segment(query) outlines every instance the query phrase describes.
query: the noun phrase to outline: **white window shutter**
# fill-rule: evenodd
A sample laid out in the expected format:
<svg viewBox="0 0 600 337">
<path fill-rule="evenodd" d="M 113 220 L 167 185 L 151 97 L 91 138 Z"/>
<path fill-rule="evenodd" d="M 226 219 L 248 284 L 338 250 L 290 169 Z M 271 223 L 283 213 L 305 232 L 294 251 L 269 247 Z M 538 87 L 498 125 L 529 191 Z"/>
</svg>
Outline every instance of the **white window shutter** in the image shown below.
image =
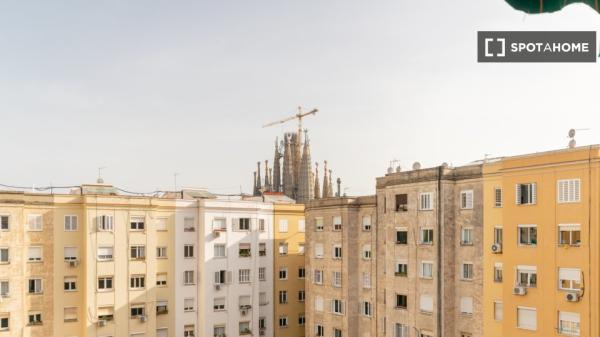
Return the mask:
<svg viewBox="0 0 600 337">
<path fill-rule="evenodd" d="M 516 184 L 516 189 L 515 187 L 516 194 L 515 192 L 516 198 L 516 203 L 517 205 L 521 204 L 521 191 L 520 184 Z"/>
<path fill-rule="evenodd" d="M 531 184 L 532 204 L 536 204 L 537 202 L 537 184 L 535 183 L 533 183 Z"/>
</svg>

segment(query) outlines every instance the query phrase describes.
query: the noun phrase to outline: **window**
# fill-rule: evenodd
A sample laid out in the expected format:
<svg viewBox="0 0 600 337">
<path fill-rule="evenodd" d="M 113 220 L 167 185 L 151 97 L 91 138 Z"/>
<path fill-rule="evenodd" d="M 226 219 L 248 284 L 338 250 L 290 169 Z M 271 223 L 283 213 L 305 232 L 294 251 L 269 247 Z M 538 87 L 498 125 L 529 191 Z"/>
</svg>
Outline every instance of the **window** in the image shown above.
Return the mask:
<svg viewBox="0 0 600 337">
<path fill-rule="evenodd" d="M 130 230 L 144 230 L 145 226 L 143 217 L 132 217 L 130 220 Z"/>
<path fill-rule="evenodd" d="M 282 233 L 287 233 L 288 231 L 288 220 L 286 219 L 280 219 L 279 222 L 279 232 Z"/>
<path fill-rule="evenodd" d="M 239 257 L 250 257 L 251 255 L 251 244 L 249 243 L 239 243 L 238 246 Z"/>
<path fill-rule="evenodd" d="M 105 291 L 112 290 L 113 288 L 113 277 L 111 276 L 106 276 L 102 277 L 98 277 L 98 291 Z"/>
<path fill-rule="evenodd" d="M 503 267 L 502 263 L 495 263 L 494 268 L 494 282 L 498 282 L 499 283 L 503 281 Z"/>
<path fill-rule="evenodd" d="M 156 256 L 157 258 L 162 259 L 167 258 L 167 247 L 163 246 L 159 246 L 161 247 L 157 247 L 157 251 Z"/>
<path fill-rule="evenodd" d="M 572 336 L 580 336 L 580 313 L 575 313 L 560 311 L 559 314 L 559 333 Z"/>
<path fill-rule="evenodd" d="M 463 227 L 461 230 L 461 245 L 473 245 L 473 228 L 471 227 Z"/>
<path fill-rule="evenodd" d="M 321 270 L 314 270 L 313 276 L 314 274 L 314 278 L 313 280 L 315 284 L 323 284 L 323 271 Z"/>
<path fill-rule="evenodd" d="M 194 311 L 194 298 L 185 298 L 184 301 L 184 310 L 185 312 L 189 312 Z M 223 309 L 225 305 L 225 300 L 223 298 Z M 216 303 L 216 298 L 215 301 Z"/>
<path fill-rule="evenodd" d="M 63 318 L 64 322 L 74 322 L 78 320 L 78 316 L 77 309 L 76 307 L 65 307 L 64 309 Z"/>
<path fill-rule="evenodd" d="M 141 289 L 145 288 L 145 276 L 143 275 L 132 275 L 130 278 L 130 288 L 133 289 Z"/>
<path fill-rule="evenodd" d="M 502 245 L 503 241 L 503 228 L 500 226 L 495 226 L 494 231 L 494 243 L 497 244 Z"/>
<path fill-rule="evenodd" d="M 194 245 L 190 244 L 185 244 L 184 247 L 184 258 L 193 258 L 194 256 Z"/>
<path fill-rule="evenodd" d="M 10 293 L 10 289 L 9 282 L 8 280 L 1 280 L 0 283 L 0 297 L 3 298 L 8 297 Z"/>
<path fill-rule="evenodd" d="M 537 330 L 537 312 L 535 308 L 517 307 L 517 327 L 522 329 L 531 330 Z"/>
<path fill-rule="evenodd" d="M 408 211 L 408 195 L 406 194 L 396 194 L 395 197 L 395 211 L 398 212 L 404 212 Z"/>
<path fill-rule="evenodd" d="M 219 297 L 221 298 L 214 298 L 214 302 L 213 305 L 214 311 L 221 311 L 225 310 L 225 306 L 226 300 L 224 297 Z"/>
<path fill-rule="evenodd" d="M 324 301 L 322 297 L 320 296 L 316 296 L 315 299 L 315 311 L 322 312 L 324 309 Z"/>
<path fill-rule="evenodd" d="M 362 227 L 363 231 L 370 231 L 371 229 L 371 216 L 369 215 L 362 217 Z"/>
<path fill-rule="evenodd" d="M 466 315 L 472 315 L 473 313 L 473 298 L 471 297 L 461 297 L 460 300 L 460 306 L 461 314 Z"/>
<path fill-rule="evenodd" d="M 28 286 L 28 290 L 29 294 L 40 294 L 43 292 L 42 279 L 38 278 L 34 278 L 36 279 L 29 279 Z"/>
<path fill-rule="evenodd" d="M 420 233 L 420 243 L 429 245 L 433 244 L 433 229 L 429 228 L 421 228 Z"/>
<path fill-rule="evenodd" d="M 298 301 L 300 302 L 304 302 L 305 300 L 305 290 L 299 290 L 298 293 Z"/>
<path fill-rule="evenodd" d="M 516 204 L 519 205 L 536 204 L 537 193 L 536 188 L 536 183 L 529 183 L 525 184 L 516 184 Z"/>
<path fill-rule="evenodd" d="M 460 194 L 460 203 L 461 209 L 473 209 L 473 190 L 467 190 L 465 191 L 461 191 Z"/>
<path fill-rule="evenodd" d="M 143 304 L 132 304 L 130 308 L 130 317 L 133 318 L 137 318 L 144 315 L 145 313 L 145 305 Z"/>
<path fill-rule="evenodd" d="M 494 320 L 498 321 L 502 321 L 503 319 L 503 303 L 500 301 L 495 301 L 494 304 Z"/>
<path fill-rule="evenodd" d="M 140 260 L 145 259 L 145 246 L 141 245 L 135 245 L 130 247 L 130 255 L 131 259 L 135 259 Z"/>
<path fill-rule="evenodd" d="M 495 187 L 494 190 L 494 207 L 502 207 L 503 205 L 503 192 L 502 188 L 498 187 Z"/>
<path fill-rule="evenodd" d="M 305 272 L 305 267 L 299 267 L 298 272 L 298 277 L 299 279 L 303 279 L 305 278 L 306 270 Z"/>
<path fill-rule="evenodd" d="M 324 249 L 323 244 L 319 243 L 316 243 L 314 247 L 315 247 L 315 258 L 323 258 L 324 254 Z"/>
<path fill-rule="evenodd" d="M 372 259 L 371 258 L 371 246 L 369 245 L 364 245 L 362 251 L 362 255 L 363 259 L 368 260 Z"/>
<path fill-rule="evenodd" d="M 305 233 L 305 219 L 299 219 L 298 222 L 298 231 L 303 233 L 304 231 Z"/>
<path fill-rule="evenodd" d="M 78 220 L 77 216 L 73 215 L 66 215 L 64 218 L 64 230 L 67 231 L 77 231 L 78 221 L 76 220 Z"/>
<path fill-rule="evenodd" d="M 395 265 L 395 276 L 406 277 L 407 277 L 408 273 L 408 268 L 407 261 L 403 260 L 401 261 L 397 261 Z M 422 271 L 423 273 L 423 268 Z"/>
<path fill-rule="evenodd" d="M 185 217 L 184 220 L 184 232 L 195 232 L 195 219 L 192 217 Z"/>
<path fill-rule="evenodd" d="M 424 210 L 422 211 L 428 210 L 432 210 L 432 193 L 421 193 L 419 196 L 419 202 L 420 200 L 419 206 L 419 210 Z"/>
<path fill-rule="evenodd" d="M 286 243 L 279 243 L 279 255 L 280 255 L 284 256 L 288 254 L 288 244 Z"/>
<path fill-rule="evenodd" d="M 259 305 L 267 305 L 268 303 L 267 295 L 266 292 L 260 292 L 259 295 Z"/>
<path fill-rule="evenodd" d="M 156 230 L 159 231 L 167 231 L 167 223 L 168 219 L 164 217 L 160 218 L 157 218 L 156 221 Z"/>
<path fill-rule="evenodd" d="M 517 286 L 524 287 L 536 287 L 537 283 L 537 268 L 534 266 L 517 266 Z"/>
<path fill-rule="evenodd" d="M 28 315 L 28 325 L 40 325 L 43 323 L 42 320 L 42 314 L 39 312 L 30 312 Z"/>
<path fill-rule="evenodd" d="M 239 269 L 238 274 L 238 279 L 239 283 L 250 283 L 250 269 Z"/>
<path fill-rule="evenodd" d="M 0 231 L 9 231 L 9 216 L 7 215 L 0 215 Z"/>
<path fill-rule="evenodd" d="M 333 258 L 336 259 L 341 259 L 342 257 L 342 246 L 338 244 L 337 244 L 333 246 Z"/>
<path fill-rule="evenodd" d="M 521 245 L 526 245 L 530 246 L 533 245 L 537 245 L 537 226 L 535 225 L 518 225 L 518 229 L 519 243 Z"/>
<path fill-rule="evenodd" d="M 371 303 L 367 301 L 365 301 L 361 303 L 361 311 L 362 315 L 370 317 L 372 313 Z"/>
<path fill-rule="evenodd" d="M 226 255 L 226 249 L 224 244 L 215 244 L 214 247 L 214 256 L 217 257 L 225 257 Z"/>
<path fill-rule="evenodd" d="M 324 330 L 324 326 L 318 324 L 316 325 L 315 326 L 315 333 L 316 337 L 324 337 L 325 333 Z"/>
<path fill-rule="evenodd" d="M 370 273 L 363 273 L 363 288 L 367 289 L 371 288 L 371 280 Z"/>
<path fill-rule="evenodd" d="M 238 297 L 238 304 L 241 310 L 242 309 L 247 309 L 251 307 L 251 296 L 249 295 L 243 295 Z"/>
<path fill-rule="evenodd" d="M 65 277 L 64 280 L 64 291 L 75 291 L 77 290 L 76 281 L 77 280 L 76 277 Z"/>
<path fill-rule="evenodd" d="M 331 302 L 331 312 L 335 314 L 343 314 L 344 312 L 344 304 L 342 300 L 337 299 L 333 299 Z"/>
<path fill-rule="evenodd" d="M 28 261 L 31 262 L 38 262 L 42 261 L 42 257 L 43 255 L 41 246 L 31 246 L 33 247 L 28 247 Z"/>
<path fill-rule="evenodd" d="M 195 274 L 193 270 L 186 270 L 188 271 L 184 271 L 184 277 L 183 279 L 184 285 L 191 285 L 195 284 Z"/>
<path fill-rule="evenodd" d="M 98 307 L 97 312 L 98 321 L 99 320 L 103 320 L 108 321 L 113 319 L 114 315 L 114 307 L 108 306 L 104 306 L 106 307 Z"/>
<path fill-rule="evenodd" d="M 225 337 L 225 326 L 214 326 L 213 331 L 213 333 L 214 337 Z"/>
<path fill-rule="evenodd" d="M 399 228 L 401 229 L 396 229 L 396 241 L 395 239 L 396 244 L 400 244 L 404 245 L 408 244 L 408 232 L 406 228 Z"/>
<path fill-rule="evenodd" d="M 335 287 L 341 287 L 342 285 L 342 273 L 338 271 L 333 271 L 332 274 L 332 285 Z"/>
<path fill-rule="evenodd" d="M 2 316 L 0 316 L 0 331 L 5 331 L 9 330 L 9 317 L 4 315 L 6 315 L 7 314 L 2 314 Z"/>
<path fill-rule="evenodd" d="M 395 330 L 394 337 L 409 337 L 409 326 L 404 324 L 396 323 L 395 326 Z"/>
<path fill-rule="evenodd" d="M 340 216 L 334 216 L 332 219 L 333 226 L 333 230 L 336 231 L 341 231 L 342 229 L 342 217 Z"/>
<path fill-rule="evenodd" d="M 300 255 L 304 255 L 305 253 L 305 244 L 303 243 L 299 243 L 298 246 L 298 254 Z"/>
<path fill-rule="evenodd" d="M 259 243 L 259 256 L 266 256 L 267 254 L 267 250 L 266 243 Z"/>
<path fill-rule="evenodd" d="M 248 322 L 239 322 L 239 333 L 240 335 L 244 335 L 251 334 L 250 327 L 250 323 Z"/>
<path fill-rule="evenodd" d="M 420 267 L 420 277 L 429 279 L 433 278 L 433 262 L 429 261 L 422 261 Z"/>
<path fill-rule="evenodd" d="M 113 259 L 113 247 L 107 247 L 109 246 L 104 247 L 100 246 L 102 247 L 98 247 L 97 252 L 97 257 L 99 261 L 108 261 Z"/>
<path fill-rule="evenodd" d="M 156 337 L 168 337 L 168 328 L 157 328 L 156 331 Z"/>
<path fill-rule="evenodd" d="M 306 321 L 305 316 L 305 314 L 304 313 L 300 313 L 298 317 L 298 325 L 301 326 L 305 326 Z"/>
<path fill-rule="evenodd" d="M 64 250 L 64 260 L 68 262 L 69 261 L 74 261 L 78 260 L 78 251 L 76 247 L 65 247 Z"/>
<path fill-rule="evenodd" d="M 237 231 L 249 231 L 250 229 L 250 218 L 234 218 L 233 221 L 233 229 Z"/>
<path fill-rule="evenodd" d="M 323 231 L 324 227 L 324 219 L 322 217 L 319 217 L 315 218 L 315 230 L 318 231 Z"/>
<path fill-rule="evenodd" d="M 113 216 L 106 215 L 102 215 L 96 218 L 97 226 L 98 231 L 113 231 L 114 227 L 113 226 Z"/>
<path fill-rule="evenodd" d="M 559 282 L 558 287 L 562 290 L 573 291 L 577 291 L 581 290 L 581 270 L 573 268 L 559 268 Z"/>
<path fill-rule="evenodd" d="M 156 276 L 156 286 L 159 287 L 165 287 L 167 284 L 167 273 L 157 273 Z"/>
<path fill-rule="evenodd" d="M 288 302 L 288 300 L 287 291 L 283 290 L 281 291 L 279 291 L 279 303 L 282 304 L 287 304 Z"/>
<path fill-rule="evenodd" d="M 396 294 L 396 300 L 395 307 L 398 309 L 407 309 L 407 295 L 401 294 Z"/>
<path fill-rule="evenodd" d="M 287 267 L 281 267 L 279 270 L 279 280 L 287 280 L 288 278 L 288 271 Z"/>
<path fill-rule="evenodd" d="M 214 218 L 212 222 L 212 227 L 213 231 L 225 231 L 227 230 L 226 225 L 226 219 L 224 218 Z"/>
<path fill-rule="evenodd" d="M 421 295 L 420 298 L 420 310 L 423 312 L 429 313 L 433 312 L 433 300 L 432 296 L 428 295 Z"/>
<path fill-rule="evenodd" d="M 164 300 L 159 300 L 157 301 L 156 302 L 156 314 L 159 315 L 168 313 L 168 302 Z"/>
<path fill-rule="evenodd" d="M 0 248 L 0 263 L 9 263 L 9 248 Z"/>
<path fill-rule="evenodd" d="M 333 332 L 333 337 L 342 337 L 342 330 L 335 328 L 333 330 L 334 334 Z"/>
<path fill-rule="evenodd" d="M 473 264 L 470 262 L 466 262 L 462 264 L 461 275 L 461 279 L 464 280 L 472 280 L 473 278 Z"/>
<path fill-rule="evenodd" d="M 29 214 L 27 218 L 28 231 L 42 231 L 43 229 L 42 216 L 37 214 Z"/>
<path fill-rule="evenodd" d="M 279 327 L 282 328 L 288 327 L 288 320 L 287 316 L 280 316 L 279 319 Z"/>
<path fill-rule="evenodd" d="M 580 202 L 580 179 L 570 179 L 566 180 L 557 180 L 557 199 L 558 203 L 571 203 Z"/>
<path fill-rule="evenodd" d="M 265 220 L 266 219 L 260 219 L 258 220 L 259 222 L 259 231 L 264 232 L 266 231 Z"/>
<path fill-rule="evenodd" d="M 221 271 L 216 271 L 214 275 L 215 275 L 214 283 L 217 284 L 221 284 L 230 283 L 231 281 L 231 272 L 223 270 L 219 270 Z"/>
<path fill-rule="evenodd" d="M 581 226 L 578 224 L 558 224 L 559 234 L 559 244 L 564 245 L 577 246 L 581 244 Z"/>
<path fill-rule="evenodd" d="M 266 281 L 266 267 L 259 267 L 259 273 L 258 278 L 259 276 L 259 281 Z"/>
</svg>

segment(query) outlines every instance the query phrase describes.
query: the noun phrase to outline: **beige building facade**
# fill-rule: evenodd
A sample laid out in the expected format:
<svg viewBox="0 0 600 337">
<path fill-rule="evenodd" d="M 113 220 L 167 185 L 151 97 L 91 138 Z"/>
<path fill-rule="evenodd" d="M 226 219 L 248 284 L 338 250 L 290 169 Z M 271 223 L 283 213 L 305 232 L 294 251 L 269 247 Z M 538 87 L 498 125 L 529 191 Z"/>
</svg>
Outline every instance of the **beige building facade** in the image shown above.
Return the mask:
<svg viewBox="0 0 600 337">
<path fill-rule="evenodd" d="M 423 337 L 482 337 L 482 307 L 481 303 L 482 285 L 482 173 L 481 164 L 454 168 L 444 165 L 439 167 L 400 172 L 391 172 L 377 179 L 378 224 L 377 229 L 377 317 L 377 335 L 400 337 L 416 336 Z"/>
<path fill-rule="evenodd" d="M 312 200 L 306 207 L 306 291 L 308 295 L 306 302 L 306 334 L 311 336 L 358 337 L 379 336 L 376 330 L 376 290 L 375 286 L 377 281 L 375 247 L 376 249 L 376 228 L 377 220 L 375 196 L 352 198 L 331 198 Z"/>
</svg>

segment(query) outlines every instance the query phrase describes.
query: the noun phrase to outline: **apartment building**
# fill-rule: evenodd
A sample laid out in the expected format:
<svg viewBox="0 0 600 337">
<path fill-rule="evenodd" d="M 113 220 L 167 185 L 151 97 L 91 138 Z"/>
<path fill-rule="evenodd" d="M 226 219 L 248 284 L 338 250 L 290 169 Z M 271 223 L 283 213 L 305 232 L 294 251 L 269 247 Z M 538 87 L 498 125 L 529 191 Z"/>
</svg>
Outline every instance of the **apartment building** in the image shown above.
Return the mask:
<svg viewBox="0 0 600 337">
<path fill-rule="evenodd" d="M 316 199 L 309 202 L 306 209 L 306 219 L 308 226 L 306 230 L 306 291 L 309 295 L 306 300 L 306 335 L 321 337 L 359 337 L 380 336 L 376 330 L 376 304 L 377 260 L 375 255 L 377 227 L 376 200 L 374 196 L 352 198 L 346 197 L 336 198 Z"/>
<path fill-rule="evenodd" d="M 453 168 L 443 165 L 439 167 L 422 169 L 416 164 L 413 170 L 404 172 L 389 170 L 385 176 L 377 178 L 377 305 L 377 330 L 379 336 L 410 337 L 482 337 L 482 310 L 481 297 L 482 291 L 483 185 L 481 164 Z"/>
<path fill-rule="evenodd" d="M 600 146 L 590 146 L 503 158 L 484 165 L 484 291 L 483 295 L 484 313 L 484 336 L 489 337 L 516 336 L 600 336 L 600 307 L 598 303 L 600 248 L 599 242 L 600 166 Z"/>
<path fill-rule="evenodd" d="M 305 225 L 304 204 L 275 202 L 273 211 L 274 221 L 274 238 L 272 248 L 274 259 L 273 268 L 274 296 L 274 337 L 305 337 L 305 300 L 306 296 L 305 283 Z"/>
</svg>

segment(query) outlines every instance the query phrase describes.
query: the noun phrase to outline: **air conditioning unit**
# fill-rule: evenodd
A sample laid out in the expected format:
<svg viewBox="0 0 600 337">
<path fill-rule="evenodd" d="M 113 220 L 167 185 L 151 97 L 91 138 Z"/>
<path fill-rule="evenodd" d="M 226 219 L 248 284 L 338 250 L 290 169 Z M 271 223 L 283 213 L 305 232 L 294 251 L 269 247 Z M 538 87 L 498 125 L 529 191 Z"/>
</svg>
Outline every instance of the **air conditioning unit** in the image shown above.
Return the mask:
<svg viewBox="0 0 600 337">
<path fill-rule="evenodd" d="M 221 284 L 215 284 L 215 288 L 216 290 L 220 290 L 221 288 Z"/>
<path fill-rule="evenodd" d="M 496 243 L 491 246 L 491 248 L 492 252 L 496 254 L 501 253 L 502 251 L 502 245 L 498 243 Z"/>
<path fill-rule="evenodd" d="M 580 294 L 576 292 L 570 292 L 565 295 L 565 299 L 570 302 L 578 302 L 580 299 Z"/>
<path fill-rule="evenodd" d="M 98 324 L 99 327 L 102 327 L 106 325 L 107 323 L 107 321 L 105 320 L 98 320 L 97 324 Z"/>
<path fill-rule="evenodd" d="M 139 318 L 141 322 L 146 322 L 148 318 L 146 315 L 140 315 Z"/>
<path fill-rule="evenodd" d="M 79 261 L 77 260 L 73 260 L 69 261 L 69 266 L 72 267 L 77 267 L 79 265 Z"/>
<path fill-rule="evenodd" d="M 220 231 L 216 230 L 213 230 L 213 236 L 215 237 L 219 237 L 220 235 Z"/>
<path fill-rule="evenodd" d="M 241 315 L 244 316 L 248 313 L 247 312 L 246 310 L 241 310 Z"/>
<path fill-rule="evenodd" d="M 513 294 L 516 295 L 523 296 L 527 294 L 527 288 L 523 287 L 514 287 L 513 290 Z"/>
</svg>

